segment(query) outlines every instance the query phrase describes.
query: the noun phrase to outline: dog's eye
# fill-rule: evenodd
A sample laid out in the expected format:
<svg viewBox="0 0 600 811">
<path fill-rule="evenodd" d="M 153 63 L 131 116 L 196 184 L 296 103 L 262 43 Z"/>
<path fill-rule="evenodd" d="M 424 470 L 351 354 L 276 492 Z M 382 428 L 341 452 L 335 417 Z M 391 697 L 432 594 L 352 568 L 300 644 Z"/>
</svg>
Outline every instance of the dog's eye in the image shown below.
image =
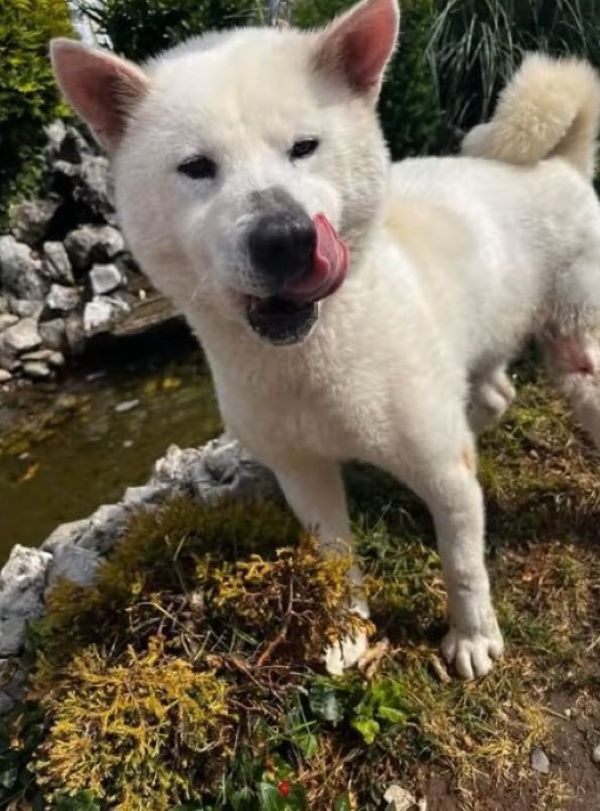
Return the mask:
<svg viewBox="0 0 600 811">
<path fill-rule="evenodd" d="M 291 159 L 294 160 L 308 157 L 315 152 L 319 145 L 319 140 L 316 138 L 305 138 L 295 142 L 289 153 Z"/>
<path fill-rule="evenodd" d="M 183 161 L 177 168 L 178 172 L 185 175 L 190 178 L 198 180 L 205 179 L 212 179 L 216 177 L 217 173 L 217 164 L 212 160 L 204 156 L 196 156 Z"/>
</svg>

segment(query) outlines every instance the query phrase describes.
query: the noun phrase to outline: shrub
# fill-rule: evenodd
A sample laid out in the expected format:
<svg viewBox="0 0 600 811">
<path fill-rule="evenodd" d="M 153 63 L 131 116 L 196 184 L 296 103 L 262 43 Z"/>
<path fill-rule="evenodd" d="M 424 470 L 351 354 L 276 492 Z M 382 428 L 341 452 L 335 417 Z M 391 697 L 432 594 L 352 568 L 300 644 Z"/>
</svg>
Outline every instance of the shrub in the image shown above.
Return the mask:
<svg viewBox="0 0 600 811">
<path fill-rule="evenodd" d="M 11 0 L 2 4 L 2 15 L 0 19 L 0 222 L 4 215 L 9 197 L 16 192 L 32 193 L 41 174 L 41 164 L 36 158 L 36 149 L 44 140 L 43 126 L 62 110 L 48 57 L 48 42 L 51 37 L 72 34 L 69 12 L 66 0 Z"/>
<path fill-rule="evenodd" d="M 262 20 L 263 4 L 260 0 L 103 0 L 99 3 L 92 0 L 79 0 L 80 11 L 95 23 L 101 34 L 109 37 L 116 52 L 136 61 L 142 61 L 189 37 L 210 30 L 227 28 Z"/>
<path fill-rule="evenodd" d="M 600 67 L 600 21 L 594 0 L 560 0 L 550 3 L 536 0 L 435 0 L 437 18 L 432 30 L 428 51 L 435 67 L 442 108 L 456 137 L 490 115 L 498 92 L 520 62 L 524 51 L 540 50 L 556 56 L 575 55 L 587 58 Z"/>
</svg>

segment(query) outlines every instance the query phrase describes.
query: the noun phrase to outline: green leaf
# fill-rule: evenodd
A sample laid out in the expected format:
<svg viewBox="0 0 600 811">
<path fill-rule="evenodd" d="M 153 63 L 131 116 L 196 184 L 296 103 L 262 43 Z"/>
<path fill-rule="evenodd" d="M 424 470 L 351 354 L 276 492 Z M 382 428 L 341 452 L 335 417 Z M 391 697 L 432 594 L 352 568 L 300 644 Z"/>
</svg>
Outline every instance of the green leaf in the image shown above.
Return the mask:
<svg viewBox="0 0 600 811">
<path fill-rule="evenodd" d="M 9 765 L 1 769 L 0 774 L 0 788 L 11 790 L 16 787 L 18 779 L 18 768 L 16 764 Z"/>
<path fill-rule="evenodd" d="M 349 794 L 346 792 L 343 794 L 338 796 L 335 801 L 334 807 L 334 811 L 352 811 L 352 808 Z"/>
<path fill-rule="evenodd" d="M 344 716 L 344 710 L 343 705 L 339 698 L 338 693 L 334 686 L 329 682 L 322 680 L 315 681 L 310 685 L 309 692 L 309 705 L 316 718 L 319 720 L 330 722 L 336 724 L 342 721 Z"/>
<path fill-rule="evenodd" d="M 351 725 L 356 731 L 358 731 L 367 745 L 373 744 L 380 731 L 380 725 L 375 719 L 359 717 L 352 720 Z"/>
<path fill-rule="evenodd" d="M 377 716 L 383 720 L 393 723 L 402 723 L 406 720 L 407 716 L 404 711 L 392 707 L 380 706 L 377 711 Z"/>
<path fill-rule="evenodd" d="M 306 807 L 306 795 L 303 787 L 298 784 L 292 785 L 290 794 L 285 799 L 285 806 L 286 811 L 305 811 Z"/>
<path fill-rule="evenodd" d="M 276 786 L 269 783 L 263 782 L 258 784 L 259 802 L 260 811 L 286 811 L 286 807 L 285 800 L 279 792 Z"/>
<path fill-rule="evenodd" d="M 246 786 L 229 795 L 228 799 L 233 811 L 250 811 L 255 806 L 256 796 L 255 792 L 250 787 Z"/>
<path fill-rule="evenodd" d="M 95 803 L 92 792 L 88 791 L 83 791 L 74 796 L 64 796 L 59 799 L 55 807 L 57 811 L 101 811 L 100 806 Z"/>
</svg>

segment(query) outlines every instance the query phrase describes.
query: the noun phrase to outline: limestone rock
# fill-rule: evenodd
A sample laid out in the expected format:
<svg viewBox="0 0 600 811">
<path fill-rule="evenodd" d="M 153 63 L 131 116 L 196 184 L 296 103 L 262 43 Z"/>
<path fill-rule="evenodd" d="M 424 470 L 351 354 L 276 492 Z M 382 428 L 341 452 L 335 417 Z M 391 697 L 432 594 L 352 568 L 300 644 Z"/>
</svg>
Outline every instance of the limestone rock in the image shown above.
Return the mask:
<svg viewBox="0 0 600 811">
<path fill-rule="evenodd" d="M 89 275 L 93 293 L 97 296 L 110 293 L 120 286 L 123 282 L 123 277 L 118 267 L 113 264 L 95 264 L 92 268 Z"/>
<path fill-rule="evenodd" d="M 62 352 L 66 345 L 66 321 L 62 318 L 52 318 L 51 320 L 43 321 L 38 324 L 38 330 L 44 345 L 52 350 Z"/>
<path fill-rule="evenodd" d="M 58 581 L 66 579 L 80 586 L 88 586 L 94 583 L 101 560 L 96 551 L 72 545 L 68 543 L 62 543 L 55 548 L 48 574 L 48 588 L 51 589 Z"/>
<path fill-rule="evenodd" d="M 0 341 L 6 350 L 16 355 L 25 352 L 37 349 L 41 344 L 41 338 L 38 330 L 36 321 L 32 318 L 25 318 L 2 332 Z"/>
<path fill-rule="evenodd" d="M 60 198 L 48 197 L 43 199 L 28 200 L 11 207 L 9 213 L 9 222 L 11 231 L 18 240 L 34 247 L 45 238 L 50 224 L 61 203 Z"/>
<path fill-rule="evenodd" d="M 15 315 L 7 313 L 2 313 L 4 314 L 0 314 L 0 333 L 7 328 L 12 326 L 19 321 L 19 317 Z"/>
<path fill-rule="evenodd" d="M 78 289 L 74 287 L 69 287 L 57 284 L 53 284 L 46 299 L 46 303 L 49 309 L 55 313 L 65 314 L 77 308 L 80 302 L 80 293 Z"/>
<path fill-rule="evenodd" d="M 21 298 L 29 300 L 43 300 L 45 292 L 45 285 L 40 275 L 41 264 L 34 256 L 29 246 L 16 240 L 14 236 L 8 235 L 0 237 L 0 285 L 6 293 L 11 294 L 17 298 Z"/>
<path fill-rule="evenodd" d="M 123 238 L 120 232 L 112 226 L 84 225 L 71 232 L 65 240 L 65 247 L 72 263 L 74 268 L 79 271 L 83 271 L 96 262 L 110 262 L 122 253 L 125 247 Z"/>
<path fill-rule="evenodd" d="M 64 246 L 61 242 L 53 241 L 44 242 L 43 249 L 43 258 L 41 270 L 43 274 L 49 281 L 58 283 L 64 285 L 73 285 L 75 282 L 71 265 L 67 252 Z"/>
</svg>

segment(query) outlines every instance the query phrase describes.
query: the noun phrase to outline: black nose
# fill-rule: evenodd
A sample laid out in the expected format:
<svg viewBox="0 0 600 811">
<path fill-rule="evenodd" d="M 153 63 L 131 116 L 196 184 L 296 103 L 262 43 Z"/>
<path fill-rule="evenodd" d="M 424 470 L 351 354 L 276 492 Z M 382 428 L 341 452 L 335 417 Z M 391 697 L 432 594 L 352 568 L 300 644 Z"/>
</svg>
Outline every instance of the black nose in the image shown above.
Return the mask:
<svg viewBox="0 0 600 811">
<path fill-rule="evenodd" d="M 250 259 L 255 269 L 266 276 L 271 283 L 280 284 L 301 277 L 311 270 L 316 241 L 316 232 L 311 219 L 303 212 L 278 211 L 262 214 L 248 235 Z"/>
</svg>

